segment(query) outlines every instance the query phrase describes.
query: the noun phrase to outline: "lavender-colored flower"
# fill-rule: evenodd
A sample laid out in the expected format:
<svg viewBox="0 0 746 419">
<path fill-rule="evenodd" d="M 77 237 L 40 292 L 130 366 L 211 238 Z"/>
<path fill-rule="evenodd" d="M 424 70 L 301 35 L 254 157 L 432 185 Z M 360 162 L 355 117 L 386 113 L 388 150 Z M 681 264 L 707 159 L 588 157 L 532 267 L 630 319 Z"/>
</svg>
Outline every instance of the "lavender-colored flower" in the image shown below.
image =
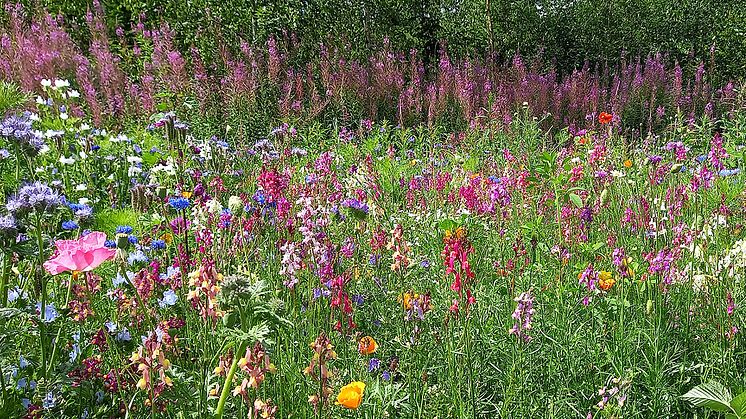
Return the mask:
<svg viewBox="0 0 746 419">
<path fill-rule="evenodd" d="M 0 216 L 0 238 L 15 238 L 18 231 L 18 227 L 15 219 L 13 215 L 7 214 L 9 215 Z"/>
<path fill-rule="evenodd" d="M 514 335 L 520 338 L 525 342 L 529 342 L 533 338 L 527 334 L 532 328 L 532 321 L 535 310 L 533 307 L 534 303 L 534 298 L 530 292 L 524 292 L 514 299 L 517 304 L 516 308 L 511 317 L 516 321 L 514 325 L 508 332 L 509 334 Z"/>
<path fill-rule="evenodd" d="M 30 113 L 25 113 L 21 115 L 12 115 L 0 122 L 0 136 L 5 138 L 12 142 L 16 142 L 23 152 L 32 156 L 36 156 L 45 146 L 42 136 L 39 131 L 34 130 L 32 126 L 32 121 L 30 118 Z"/>
<path fill-rule="evenodd" d="M 60 206 L 64 204 L 65 200 L 63 196 L 45 184 L 38 181 L 24 186 L 22 186 L 16 195 L 9 198 L 6 204 L 6 209 L 15 216 L 22 216 L 31 212 L 41 212 L 52 211 Z"/>
<path fill-rule="evenodd" d="M 369 362 L 368 368 L 368 372 L 372 372 L 376 370 L 380 367 L 380 360 L 377 358 L 371 358 Z"/>
</svg>

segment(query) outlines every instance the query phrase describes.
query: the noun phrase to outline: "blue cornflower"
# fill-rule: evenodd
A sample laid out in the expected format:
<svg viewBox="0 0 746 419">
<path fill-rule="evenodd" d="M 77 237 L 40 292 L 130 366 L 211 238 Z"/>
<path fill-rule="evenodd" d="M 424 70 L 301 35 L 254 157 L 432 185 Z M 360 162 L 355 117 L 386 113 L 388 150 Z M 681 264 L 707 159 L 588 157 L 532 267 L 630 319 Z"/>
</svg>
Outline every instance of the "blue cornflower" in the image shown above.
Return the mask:
<svg viewBox="0 0 746 419">
<path fill-rule="evenodd" d="M 68 231 L 72 230 L 76 230 L 80 227 L 79 226 L 74 220 L 70 220 L 62 222 L 61 226 L 63 230 L 67 230 Z"/>
<path fill-rule="evenodd" d="M 116 248 L 116 243 L 114 240 L 110 240 L 110 239 L 105 241 L 104 246 L 108 248 Z"/>
<path fill-rule="evenodd" d="M 189 207 L 190 204 L 188 199 L 181 197 L 170 197 L 169 200 L 169 205 L 173 208 L 177 210 L 184 210 Z"/>
<path fill-rule="evenodd" d="M 165 244 L 166 245 L 164 240 L 152 240 L 151 243 L 151 249 L 156 250 L 161 250 L 165 248 Z"/>
<path fill-rule="evenodd" d="M 116 229 L 116 233 L 119 234 L 131 234 L 133 230 L 134 229 L 130 226 L 126 225 L 122 226 L 118 226 Z"/>
<path fill-rule="evenodd" d="M 127 238 L 129 243 L 133 244 L 137 244 L 138 242 L 138 238 L 135 236 L 130 234 Z"/>
<path fill-rule="evenodd" d="M 380 360 L 376 358 L 371 358 L 369 362 L 368 369 L 369 372 L 372 372 L 376 370 L 380 367 Z"/>
</svg>

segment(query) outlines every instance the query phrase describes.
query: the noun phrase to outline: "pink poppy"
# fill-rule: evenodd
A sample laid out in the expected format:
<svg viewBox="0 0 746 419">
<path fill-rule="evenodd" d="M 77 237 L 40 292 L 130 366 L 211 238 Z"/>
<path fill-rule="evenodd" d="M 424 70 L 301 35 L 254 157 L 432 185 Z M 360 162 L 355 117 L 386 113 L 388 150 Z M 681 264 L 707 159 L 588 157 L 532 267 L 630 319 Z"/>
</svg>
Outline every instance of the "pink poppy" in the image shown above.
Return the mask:
<svg viewBox="0 0 746 419">
<path fill-rule="evenodd" d="M 54 242 L 57 249 L 57 255 L 43 264 L 46 271 L 53 276 L 63 272 L 72 271 L 84 272 L 93 270 L 105 261 L 113 258 L 116 252 L 115 249 L 109 249 L 105 247 L 106 234 L 102 232 L 93 232 L 76 240 L 58 240 Z"/>
</svg>

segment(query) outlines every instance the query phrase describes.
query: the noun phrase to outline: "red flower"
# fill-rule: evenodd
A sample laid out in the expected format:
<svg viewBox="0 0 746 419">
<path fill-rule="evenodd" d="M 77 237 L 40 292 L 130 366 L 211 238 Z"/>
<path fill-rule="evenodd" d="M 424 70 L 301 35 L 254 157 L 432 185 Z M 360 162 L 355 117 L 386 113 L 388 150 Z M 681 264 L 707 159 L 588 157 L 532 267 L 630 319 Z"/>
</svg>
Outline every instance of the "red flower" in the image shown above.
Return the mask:
<svg viewBox="0 0 746 419">
<path fill-rule="evenodd" d="M 598 119 L 601 124 L 607 124 L 611 122 L 613 117 L 611 114 L 605 112 L 601 112 Z"/>
</svg>

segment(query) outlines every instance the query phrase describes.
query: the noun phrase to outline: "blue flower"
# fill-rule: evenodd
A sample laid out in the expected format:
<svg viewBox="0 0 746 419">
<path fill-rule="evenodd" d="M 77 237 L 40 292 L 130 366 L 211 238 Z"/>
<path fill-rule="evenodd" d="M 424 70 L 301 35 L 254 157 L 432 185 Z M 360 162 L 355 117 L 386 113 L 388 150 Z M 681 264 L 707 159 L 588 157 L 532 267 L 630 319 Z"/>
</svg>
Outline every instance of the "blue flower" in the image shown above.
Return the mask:
<svg viewBox="0 0 746 419">
<path fill-rule="evenodd" d="M 72 346 L 72 349 L 69 355 L 69 358 L 71 363 L 75 362 L 75 361 L 81 353 L 81 351 L 80 347 L 78 343 L 74 343 Z"/>
<path fill-rule="evenodd" d="M 369 362 L 368 369 L 369 372 L 372 372 L 376 370 L 380 367 L 380 360 L 376 358 L 371 358 Z"/>
<path fill-rule="evenodd" d="M 42 405 L 44 409 L 51 409 L 55 407 L 56 405 L 56 400 L 53 393 L 50 391 L 42 401 Z"/>
<path fill-rule="evenodd" d="M 741 171 L 740 168 L 736 168 L 732 169 L 724 169 L 719 171 L 718 174 L 719 176 L 724 177 L 733 175 L 737 175 Z"/>
<path fill-rule="evenodd" d="M 189 207 L 190 204 L 188 199 L 181 197 L 170 197 L 168 202 L 171 207 L 177 210 L 184 210 Z"/>
<path fill-rule="evenodd" d="M 128 235 L 132 233 L 133 229 L 131 226 L 125 225 L 123 226 L 118 226 L 116 229 L 116 233 L 119 234 L 128 234 Z"/>
<path fill-rule="evenodd" d="M 151 249 L 156 250 L 161 250 L 165 248 L 165 241 L 163 240 L 152 240 L 151 243 Z"/>
<path fill-rule="evenodd" d="M 44 313 L 41 313 L 41 302 L 36 303 L 36 309 L 41 315 L 41 320 L 46 323 L 53 322 L 59 315 L 53 303 L 49 302 L 46 304 Z"/>
<path fill-rule="evenodd" d="M 105 247 L 110 248 L 115 248 L 116 246 L 116 242 L 113 240 L 106 240 L 104 244 Z"/>
<path fill-rule="evenodd" d="M 75 230 L 79 228 L 79 225 L 73 220 L 69 220 L 67 221 L 63 221 L 61 225 L 63 230 L 72 231 L 70 230 Z"/>
<path fill-rule="evenodd" d="M 164 308 L 168 306 L 172 306 L 176 304 L 178 297 L 174 290 L 170 289 L 163 292 L 163 298 L 158 301 L 160 308 Z"/>
<path fill-rule="evenodd" d="M 129 243 L 133 244 L 137 244 L 138 242 L 138 240 L 136 236 L 130 234 L 129 236 L 128 234 L 128 239 Z"/>
<path fill-rule="evenodd" d="M 388 381 L 390 380 L 391 376 L 389 371 L 384 371 L 382 374 L 382 376 L 383 380 Z"/>
<path fill-rule="evenodd" d="M 129 253 L 128 257 L 128 261 L 129 265 L 132 265 L 136 263 L 145 263 L 149 261 L 148 257 L 140 250 L 137 250 L 134 252 Z"/>
<path fill-rule="evenodd" d="M 122 342 L 127 342 L 132 340 L 131 335 L 127 328 L 123 327 L 121 331 L 116 335 L 116 340 Z"/>
</svg>

